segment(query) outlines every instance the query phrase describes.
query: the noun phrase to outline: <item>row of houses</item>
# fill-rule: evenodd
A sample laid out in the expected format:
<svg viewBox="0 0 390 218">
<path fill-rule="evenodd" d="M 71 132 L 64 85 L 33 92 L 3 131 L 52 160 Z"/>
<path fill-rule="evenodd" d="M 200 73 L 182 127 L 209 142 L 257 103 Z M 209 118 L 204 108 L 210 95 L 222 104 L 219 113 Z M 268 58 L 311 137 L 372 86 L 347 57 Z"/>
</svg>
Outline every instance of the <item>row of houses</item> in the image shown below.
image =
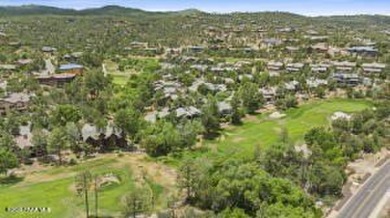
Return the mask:
<svg viewBox="0 0 390 218">
<path fill-rule="evenodd" d="M 97 151 L 102 152 L 110 151 L 116 149 L 126 149 L 130 148 L 127 140 L 122 130 L 116 127 L 111 123 L 103 128 L 99 128 L 92 124 L 86 123 L 81 127 L 80 132 L 80 141 L 91 145 L 93 150 Z M 30 121 L 27 125 L 23 125 L 19 126 L 19 130 L 15 136 L 14 135 L 14 140 L 17 146 L 15 149 L 21 151 L 23 150 L 28 152 L 30 158 L 42 157 L 47 155 L 47 151 L 45 147 L 39 147 L 33 144 L 33 140 L 32 125 Z M 51 133 L 44 128 L 41 133 L 47 136 Z"/>
<path fill-rule="evenodd" d="M 358 63 L 345 61 L 340 62 L 336 61 L 331 62 L 314 64 L 309 64 L 310 70 L 317 73 L 326 72 L 332 68 L 333 68 L 337 71 L 351 72 L 353 71 L 360 70 L 364 73 L 371 74 L 379 73 L 383 72 L 387 65 L 380 63 L 363 63 L 359 68 L 357 64 Z M 299 72 L 307 65 L 304 63 L 289 63 L 285 64 L 282 62 L 269 61 L 267 65 L 268 72 L 278 72 L 282 71 L 293 72 Z"/>
</svg>

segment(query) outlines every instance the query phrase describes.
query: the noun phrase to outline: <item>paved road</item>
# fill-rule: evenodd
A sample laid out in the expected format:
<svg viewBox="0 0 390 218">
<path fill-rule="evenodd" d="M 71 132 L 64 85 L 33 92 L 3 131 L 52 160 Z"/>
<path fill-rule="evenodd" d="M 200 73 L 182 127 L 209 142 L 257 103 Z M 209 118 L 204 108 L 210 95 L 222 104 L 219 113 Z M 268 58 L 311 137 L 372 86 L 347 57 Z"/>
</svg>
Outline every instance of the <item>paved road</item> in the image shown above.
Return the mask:
<svg viewBox="0 0 390 218">
<path fill-rule="evenodd" d="M 380 169 L 380 170 L 369 178 L 365 184 L 361 188 L 358 193 L 357 192 L 341 210 L 338 216 L 340 218 L 368 218 L 389 188 L 390 188 L 390 161 L 387 161 Z"/>
</svg>

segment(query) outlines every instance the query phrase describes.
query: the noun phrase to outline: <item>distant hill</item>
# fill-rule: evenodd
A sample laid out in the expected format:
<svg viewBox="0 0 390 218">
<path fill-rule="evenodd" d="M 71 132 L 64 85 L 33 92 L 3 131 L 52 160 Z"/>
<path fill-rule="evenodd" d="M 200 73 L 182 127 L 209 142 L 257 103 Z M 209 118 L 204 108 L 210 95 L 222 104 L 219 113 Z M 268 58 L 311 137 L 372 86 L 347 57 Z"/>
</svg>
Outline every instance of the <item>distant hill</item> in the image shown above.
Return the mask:
<svg viewBox="0 0 390 218">
<path fill-rule="evenodd" d="M 180 11 L 158 12 L 145 11 L 140 9 L 122 7 L 112 5 L 99 8 L 93 8 L 81 10 L 68 9 L 37 5 L 26 5 L 24 6 L 12 6 L 0 7 L 0 16 L 17 16 L 40 15 L 60 15 L 83 16 L 93 15 L 94 16 L 131 16 L 135 17 L 145 15 L 182 15 L 186 16 L 191 15 L 197 15 L 208 14 L 197 9 L 188 9 Z M 277 18 L 283 20 L 298 20 L 304 18 L 308 18 L 312 20 L 336 22 L 342 24 L 353 24 L 357 25 L 362 24 L 390 24 L 390 16 L 378 15 L 364 15 L 342 16 L 330 16 L 308 17 L 305 16 L 287 12 L 234 12 L 236 13 L 218 14 L 211 13 L 212 15 L 221 16 L 228 16 L 232 15 L 249 18 L 253 18 L 261 16 L 266 17 Z"/>
<path fill-rule="evenodd" d="M 26 5 L 24 6 L 14 6 L 0 7 L 0 16 L 10 16 L 31 15 L 36 15 L 55 14 L 62 15 L 73 14 L 77 13 L 77 11 L 72 9 L 65 9 L 53 7 L 46 6 L 32 5 Z"/>
<path fill-rule="evenodd" d="M 170 14 L 191 15 L 193 14 L 204 13 L 199 10 L 195 9 L 189 9 L 180 11 L 160 12 L 151 12 L 133 8 L 129 8 L 118 6 L 112 5 L 99 8 L 93 8 L 81 10 L 67 9 L 46 6 L 38 5 L 27 5 L 23 6 L 12 6 L 0 7 L 0 16 L 17 16 L 40 15 L 97 15 L 97 16 L 101 15 L 134 16 L 148 14 L 152 14 L 156 15 L 161 14 Z"/>
</svg>

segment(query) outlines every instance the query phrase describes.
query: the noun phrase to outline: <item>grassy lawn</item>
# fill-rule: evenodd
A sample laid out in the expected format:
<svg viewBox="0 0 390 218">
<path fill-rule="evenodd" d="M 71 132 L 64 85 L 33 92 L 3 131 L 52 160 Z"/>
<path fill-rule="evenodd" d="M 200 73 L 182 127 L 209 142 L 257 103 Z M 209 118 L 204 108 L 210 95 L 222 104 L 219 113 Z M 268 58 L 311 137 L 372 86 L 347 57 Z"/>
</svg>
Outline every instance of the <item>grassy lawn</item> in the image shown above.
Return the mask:
<svg viewBox="0 0 390 218">
<path fill-rule="evenodd" d="M 222 136 L 217 143 L 211 141 L 207 142 L 208 145 L 216 148 L 218 152 L 227 152 L 232 149 L 234 149 L 235 153 L 247 155 L 253 152 L 252 151 L 257 143 L 260 147 L 269 146 L 278 141 L 280 133 L 282 128 L 287 128 L 290 140 L 292 143 L 303 143 L 303 137 L 306 132 L 312 128 L 318 126 L 326 126 L 330 125 L 330 116 L 335 112 L 340 111 L 350 113 L 361 111 L 370 106 L 370 102 L 359 100 L 352 100 L 334 99 L 332 100 L 326 100 L 303 105 L 298 108 L 289 110 L 285 112 L 286 116 L 280 119 L 271 119 L 268 114 L 259 115 L 256 119 L 252 119 L 246 122 L 241 126 L 231 128 L 223 132 Z"/>
<path fill-rule="evenodd" d="M 126 85 L 127 81 L 128 83 L 129 77 L 130 76 L 116 75 L 112 75 L 113 79 L 113 81 L 112 82 L 116 85 L 118 85 L 123 86 L 121 85 Z"/>
<path fill-rule="evenodd" d="M 304 134 L 313 127 L 330 125 L 330 116 L 335 112 L 340 111 L 348 113 L 358 112 L 371 106 L 370 101 L 360 100 L 338 99 L 332 99 L 313 102 L 302 105 L 297 108 L 291 109 L 285 112 L 286 116 L 284 118 L 276 119 L 269 118 L 269 114 L 263 114 L 245 120 L 241 126 L 230 126 L 222 132 L 220 137 L 216 139 L 204 142 L 205 148 L 195 151 L 178 154 L 165 158 L 161 158 L 163 162 L 176 166 L 180 164 L 180 159 L 184 157 L 208 157 L 212 158 L 217 157 L 235 156 L 251 158 L 256 144 L 262 148 L 270 146 L 279 140 L 280 133 L 282 128 L 286 128 L 291 142 L 299 144 L 303 142 Z"/>
<path fill-rule="evenodd" d="M 135 182 L 131 164 L 130 162 L 126 162 L 126 157 L 120 159 L 111 156 L 98 159 L 92 160 L 70 167 L 51 167 L 31 173 L 19 181 L 5 183 L 4 180 L 0 185 L 0 194 L 1 198 L 0 205 L 0 217 L 51 217 L 56 218 L 81 217 L 85 216 L 85 212 L 83 197 L 77 195 L 74 186 L 75 175 L 80 172 L 88 170 L 95 175 L 114 174 L 120 181 L 120 183 L 114 183 L 108 186 L 103 187 L 99 193 L 99 214 L 114 217 L 120 217 L 120 212 L 122 208 L 121 200 L 123 196 L 133 190 L 135 186 Z M 51 207 L 51 213 L 27 214 L 29 213 L 4 213 L 4 207 Z M 164 188 L 152 180 L 147 180 L 156 197 L 156 203 L 158 208 L 165 203 Z M 93 191 L 90 194 L 90 212 L 95 213 Z"/>
</svg>

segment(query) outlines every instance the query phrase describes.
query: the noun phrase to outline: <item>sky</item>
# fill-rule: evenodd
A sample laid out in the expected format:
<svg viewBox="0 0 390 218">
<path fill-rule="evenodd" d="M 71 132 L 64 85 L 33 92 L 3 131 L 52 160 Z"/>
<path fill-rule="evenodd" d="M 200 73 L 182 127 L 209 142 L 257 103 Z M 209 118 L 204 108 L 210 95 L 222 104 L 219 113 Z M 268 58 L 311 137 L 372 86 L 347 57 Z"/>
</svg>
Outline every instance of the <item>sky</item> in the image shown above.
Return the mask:
<svg viewBox="0 0 390 218">
<path fill-rule="evenodd" d="M 101 7 L 107 5 L 117 5 L 151 11 L 173 11 L 191 8 L 195 8 L 203 11 L 223 13 L 230 12 L 236 12 L 279 11 L 285 11 L 309 16 L 328 15 L 340 15 L 363 14 L 375 14 L 390 15 L 390 0 L 243 0 L 239 1 L 235 0 L 0 0 L 0 6 L 12 6 L 32 4 L 52 6 L 66 8 L 80 9 Z"/>
</svg>

